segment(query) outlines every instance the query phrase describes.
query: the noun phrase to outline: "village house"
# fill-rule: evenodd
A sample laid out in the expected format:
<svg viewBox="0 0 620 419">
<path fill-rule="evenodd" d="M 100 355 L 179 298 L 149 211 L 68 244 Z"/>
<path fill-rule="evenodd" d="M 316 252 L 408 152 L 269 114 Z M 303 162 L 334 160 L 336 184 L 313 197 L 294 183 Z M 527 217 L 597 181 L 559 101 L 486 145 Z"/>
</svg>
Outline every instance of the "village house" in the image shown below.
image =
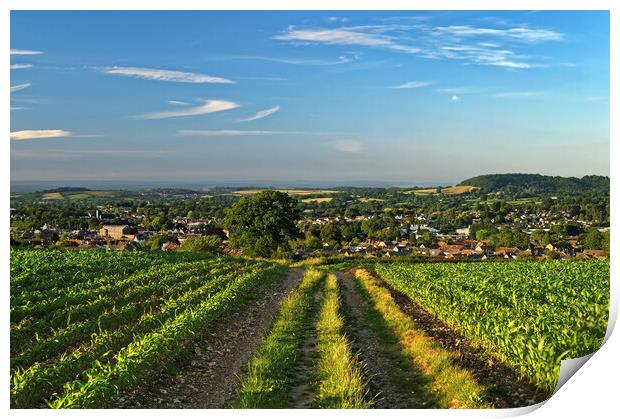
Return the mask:
<svg viewBox="0 0 620 419">
<path fill-rule="evenodd" d="M 136 236 L 135 230 L 131 228 L 127 225 L 104 225 L 99 231 L 99 236 L 116 240 L 133 240 Z"/>
<path fill-rule="evenodd" d="M 577 257 L 581 259 L 592 259 L 605 260 L 609 257 L 609 253 L 607 251 L 603 250 L 583 250 L 583 252 L 577 254 Z"/>
</svg>

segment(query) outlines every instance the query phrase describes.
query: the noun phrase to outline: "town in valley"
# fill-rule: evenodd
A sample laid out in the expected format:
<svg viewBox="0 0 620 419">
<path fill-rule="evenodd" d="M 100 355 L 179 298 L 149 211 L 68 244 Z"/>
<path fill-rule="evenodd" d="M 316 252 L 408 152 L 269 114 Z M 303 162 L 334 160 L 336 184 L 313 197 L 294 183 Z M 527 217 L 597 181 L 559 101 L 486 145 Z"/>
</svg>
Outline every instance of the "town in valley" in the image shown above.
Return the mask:
<svg viewBox="0 0 620 419">
<path fill-rule="evenodd" d="M 331 189 L 280 189 L 297 200 L 300 212 L 298 238 L 289 241 L 278 256 L 297 260 L 314 257 L 402 258 L 447 260 L 530 259 L 605 259 L 609 257 L 609 205 L 608 178 L 594 177 L 599 183 L 596 187 L 584 187 L 582 191 L 540 186 L 551 177 L 506 176 L 508 184 L 498 187 L 501 182 L 492 176 L 476 178 L 471 183 L 479 186 L 464 185 L 432 188 L 381 188 L 339 187 Z M 258 193 L 260 189 L 238 188 L 212 188 L 208 190 L 174 189 L 117 190 L 97 191 L 85 188 L 65 187 L 34 193 L 17 193 L 12 196 L 11 221 L 12 244 L 23 246 L 73 249 L 96 248 L 123 250 L 158 250 L 171 251 L 183 248 L 183 242 L 189 238 L 212 236 L 219 252 L 240 256 L 242 250 L 228 247 L 229 230 L 221 224 L 227 208 L 240 199 Z"/>
</svg>

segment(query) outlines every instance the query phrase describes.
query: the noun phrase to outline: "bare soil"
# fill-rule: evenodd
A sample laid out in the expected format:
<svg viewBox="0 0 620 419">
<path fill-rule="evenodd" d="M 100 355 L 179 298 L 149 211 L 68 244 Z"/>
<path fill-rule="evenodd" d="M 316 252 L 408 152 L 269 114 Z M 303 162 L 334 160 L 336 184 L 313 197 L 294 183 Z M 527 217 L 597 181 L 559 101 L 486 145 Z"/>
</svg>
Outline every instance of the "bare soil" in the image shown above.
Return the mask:
<svg viewBox="0 0 620 419">
<path fill-rule="evenodd" d="M 187 360 L 174 376 L 163 376 L 148 385 L 124 395 L 119 402 L 118 408 L 172 408 L 176 409 L 189 408 L 225 408 L 232 407 L 240 387 L 246 364 L 259 347 L 267 334 L 279 309 L 280 302 L 290 294 L 300 283 L 302 276 L 301 269 L 291 269 L 287 277 L 270 288 L 259 298 L 240 311 L 210 326 L 203 340 L 196 344 L 192 358 Z"/>
</svg>

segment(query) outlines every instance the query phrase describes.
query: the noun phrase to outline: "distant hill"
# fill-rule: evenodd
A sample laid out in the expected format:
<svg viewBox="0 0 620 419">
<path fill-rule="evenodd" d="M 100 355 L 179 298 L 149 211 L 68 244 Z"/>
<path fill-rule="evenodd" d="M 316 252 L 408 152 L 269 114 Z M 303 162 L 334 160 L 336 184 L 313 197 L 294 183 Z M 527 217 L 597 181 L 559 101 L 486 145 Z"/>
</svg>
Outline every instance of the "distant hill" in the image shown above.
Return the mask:
<svg viewBox="0 0 620 419">
<path fill-rule="evenodd" d="M 68 192 L 66 193 L 73 192 L 86 192 L 91 191 L 90 189 L 83 187 L 59 187 L 59 188 L 43 190 L 42 193 L 57 193 Z"/>
<path fill-rule="evenodd" d="M 491 174 L 478 176 L 462 181 L 458 186 L 469 186 L 478 187 L 482 193 L 502 192 L 512 194 L 530 194 L 534 195 L 549 194 L 600 193 L 605 194 L 609 194 L 610 190 L 610 178 L 605 176 L 589 175 L 581 178 L 573 177 L 548 176 L 537 174 L 526 174 L 512 173 L 510 174 Z"/>
</svg>

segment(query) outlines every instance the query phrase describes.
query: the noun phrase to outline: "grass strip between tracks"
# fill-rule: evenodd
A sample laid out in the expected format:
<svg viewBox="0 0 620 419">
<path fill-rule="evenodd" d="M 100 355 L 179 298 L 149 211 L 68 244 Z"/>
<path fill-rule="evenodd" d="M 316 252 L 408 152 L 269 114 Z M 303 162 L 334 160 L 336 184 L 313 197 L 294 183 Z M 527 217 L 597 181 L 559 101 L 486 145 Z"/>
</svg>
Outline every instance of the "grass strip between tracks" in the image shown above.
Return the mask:
<svg viewBox="0 0 620 419">
<path fill-rule="evenodd" d="M 315 404 L 322 408 L 371 408 L 373 403 L 368 397 L 367 380 L 365 376 L 364 367 L 360 361 L 359 356 L 353 353 L 350 343 L 344 333 L 344 321 L 341 315 L 341 301 L 338 280 L 334 274 L 328 274 L 324 289 L 324 298 L 316 326 L 317 336 L 317 350 L 319 357 L 315 372 L 316 381 Z"/>
<path fill-rule="evenodd" d="M 295 378 L 292 373 L 302 356 L 302 347 L 306 330 L 311 319 L 312 309 L 315 303 L 314 295 L 325 276 L 324 273 L 309 268 L 304 274 L 302 281 L 297 289 L 283 301 L 279 312 L 270 332 L 256 354 L 249 362 L 247 375 L 243 382 L 235 407 L 244 408 L 283 408 L 288 406 L 289 392 L 294 382 Z"/>
</svg>

